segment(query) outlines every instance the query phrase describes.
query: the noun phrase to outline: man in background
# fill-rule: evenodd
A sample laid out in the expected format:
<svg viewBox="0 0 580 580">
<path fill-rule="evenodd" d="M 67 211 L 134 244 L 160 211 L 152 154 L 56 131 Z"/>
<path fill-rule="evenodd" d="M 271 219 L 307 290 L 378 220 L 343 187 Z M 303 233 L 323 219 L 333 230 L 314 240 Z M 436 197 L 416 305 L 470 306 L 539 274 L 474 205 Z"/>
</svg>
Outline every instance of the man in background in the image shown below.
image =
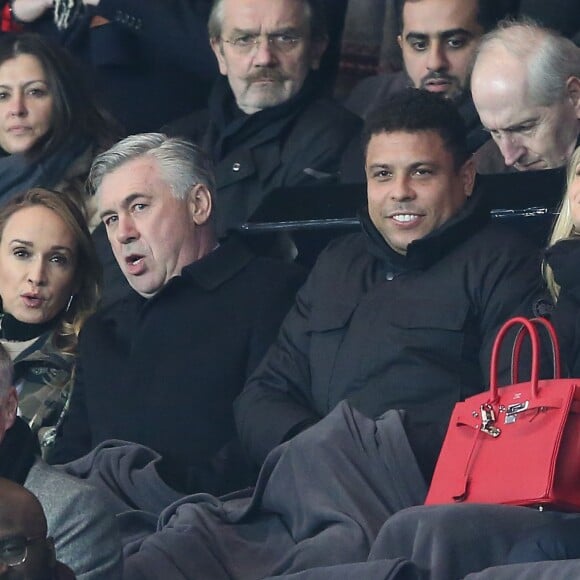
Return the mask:
<svg viewBox="0 0 580 580">
<path fill-rule="evenodd" d="M 580 132 L 580 49 L 571 40 L 531 22 L 506 21 L 483 38 L 476 55 L 471 81 L 473 99 L 482 123 L 500 149 L 506 165 L 520 171 L 544 170 L 564 166 L 578 144 Z"/>
<path fill-rule="evenodd" d="M 171 135 L 183 136 L 199 144 L 207 151 L 215 165 L 219 211 L 217 218 L 218 235 L 245 222 L 255 211 L 270 192 L 278 188 L 336 182 L 339 176 L 340 160 L 347 145 L 360 129 L 361 123 L 357 117 L 329 98 L 321 96 L 327 87 L 322 86 L 317 73 L 328 42 L 323 6 L 320 0 L 215 0 L 208 24 L 211 45 L 222 75 L 214 85 L 209 101 L 209 110 L 196 113 L 169 124 L 165 130 Z"/>
</svg>

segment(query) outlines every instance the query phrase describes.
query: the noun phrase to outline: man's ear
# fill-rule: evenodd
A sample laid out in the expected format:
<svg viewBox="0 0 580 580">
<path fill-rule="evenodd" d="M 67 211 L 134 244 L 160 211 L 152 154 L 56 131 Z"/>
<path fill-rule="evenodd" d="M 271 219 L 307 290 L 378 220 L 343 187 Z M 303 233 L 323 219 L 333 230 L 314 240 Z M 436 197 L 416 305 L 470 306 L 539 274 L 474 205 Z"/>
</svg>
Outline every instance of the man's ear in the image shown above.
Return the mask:
<svg viewBox="0 0 580 580">
<path fill-rule="evenodd" d="M 18 407 L 18 398 L 16 388 L 13 386 L 11 386 L 8 391 L 0 407 L 0 411 L 3 416 L 5 428 L 6 430 L 10 429 L 13 425 L 16 419 Z"/>
<path fill-rule="evenodd" d="M 326 51 L 328 44 L 328 37 L 325 37 L 317 39 L 311 41 L 310 52 L 310 66 L 311 70 L 318 70 L 320 66 L 320 62 L 325 51 Z"/>
<path fill-rule="evenodd" d="M 403 40 L 402 35 L 399 34 L 397 37 L 397 41 L 400 48 L 403 49 Z"/>
<path fill-rule="evenodd" d="M 575 111 L 577 118 L 580 119 L 580 78 L 575 76 L 571 76 L 567 81 L 566 85 L 569 97 L 571 101 Z"/>
<path fill-rule="evenodd" d="M 215 55 L 218 62 L 219 71 L 223 76 L 227 75 L 227 64 L 224 55 L 223 50 L 223 46 L 222 42 L 220 38 L 210 38 L 210 45 Z"/>
<path fill-rule="evenodd" d="M 213 203 L 211 194 L 206 186 L 202 184 L 196 184 L 190 189 L 188 202 L 192 218 L 195 224 L 199 226 L 205 223 L 209 220 L 213 207 Z"/>
<path fill-rule="evenodd" d="M 464 193 L 466 197 L 470 197 L 473 192 L 476 174 L 475 163 L 473 156 L 470 156 L 464 163 L 460 170 L 460 174 L 462 179 L 463 185 Z"/>
</svg>

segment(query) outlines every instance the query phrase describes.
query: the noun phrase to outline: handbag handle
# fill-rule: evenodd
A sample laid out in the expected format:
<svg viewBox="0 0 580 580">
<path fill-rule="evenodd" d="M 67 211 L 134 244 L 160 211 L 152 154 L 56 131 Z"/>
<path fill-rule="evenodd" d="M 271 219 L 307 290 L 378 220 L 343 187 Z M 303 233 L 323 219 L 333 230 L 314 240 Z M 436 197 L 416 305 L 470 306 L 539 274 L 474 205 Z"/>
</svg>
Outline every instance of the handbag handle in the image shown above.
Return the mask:
<svg viewBox="0 0 580 580">
<path fill-rule="evenodd" d="M 558 380 L 561 376 L 561 367 L 559 343 L 556 332 L 552 324 L 546 318 L 536 317 L 529 320 L 529 322 L 542 325 L 546 330 L 550 339 L 552 354 L 552 358 L 553 378 Z M 526 335 L 523 325 L 518 331 L 514 343 L 512 353 L 511 380 L 511 384 L 515 384 L 519 383 L 519 364 L 522 345 Z"/>
<path fill-rule="evenodd" d="M 530 378 L 532 397 L 537 397 L 539 373 L 539 340 L 537 330 L 533 323 L 523 317 L 514 317 L 505 322 L 499 330 L 494 342 L 492 350 L 490 369 L 490 396 L 492 404 L 498 401 L 497 369 L 498 365 L 499 353 L 504 339 L 507 333 L 513 326 L 522 325 L 525 329 L 530 337 L 532 352 L 531 379 Z"/>
</svg>

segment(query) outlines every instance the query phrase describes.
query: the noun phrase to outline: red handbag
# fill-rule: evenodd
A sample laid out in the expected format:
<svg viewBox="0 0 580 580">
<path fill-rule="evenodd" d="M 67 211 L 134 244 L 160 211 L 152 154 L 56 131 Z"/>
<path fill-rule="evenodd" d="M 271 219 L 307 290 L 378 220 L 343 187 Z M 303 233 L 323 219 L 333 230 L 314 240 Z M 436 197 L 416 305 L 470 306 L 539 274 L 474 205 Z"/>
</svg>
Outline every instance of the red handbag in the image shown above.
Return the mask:
<svg viewBox="0 0 580 580">
<path fill-rule="evenodd" d="M 504 504 L 526 506 L 549 506 L 570 511 L 580 511 L 580 379 L 560 379 L 557 335 L 550 323 L 543 319 L 528 320 L 518 317 L 507 321 L 498 332 L 492 351 L 490 375 L 490 390 L 456 404 L 450 422 L 425 503 L 434 504 L 459 502 Z M 512 358 L 512 385 L 497 389 L 497 372 L 499 351 L 507 331 L 515 325 L 523 325 L 526 333 L 519 332 L 515 340 Z M 539 338 L 534 322 L 545 326 L 551 338 L 554 357 L 554 379 L 539 380 Z M 530 381 L 518 383 L 517 369 L 523 338 L 529 334 L 532 350 L 532 368 Z"/>
</svg>

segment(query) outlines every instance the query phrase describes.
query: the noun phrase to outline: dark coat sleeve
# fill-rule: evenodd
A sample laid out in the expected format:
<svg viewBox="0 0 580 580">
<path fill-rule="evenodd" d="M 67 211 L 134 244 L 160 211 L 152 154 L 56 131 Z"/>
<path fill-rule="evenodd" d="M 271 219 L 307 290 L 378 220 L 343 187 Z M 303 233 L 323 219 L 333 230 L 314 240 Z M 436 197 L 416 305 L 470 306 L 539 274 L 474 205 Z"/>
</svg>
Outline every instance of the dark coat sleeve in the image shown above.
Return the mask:
<svg viewBox="0 0 580 580">
<path fill-rule="evenodd" d="M 580 239 L 576 238 L 561 241 L 546 251 L 546 259 L 553 271 L 555 279 L 560 288 L 560 292 L 552 316 L 552 320 L 558 336 L 564 369 L 571 377 L 580 377 Z"/>
<path fill-rule="evenodd" d="M 62 433 L 58 434 L 53 448 L 46 459 L 51 464 L 62 464 L 82 456 L 91 451 L 91 434 L 88 415 L 86 406 L 83 382 L 82 355 L 78 360 L 75 375 L 74 385 L 71 397 L 70 407 L 62 426 Z"/>
<path fill-rule="evenodd" d="M 207 20 L 208 10 L 201 7 L 201 3 L 189 0 L 101 0 L 95 12 L 99 15 L 134 33 L 151 40 L 160 54 L 170 62 L 179 62 L 181 66 L 201 77 L 208 79 L 214 78 L 217 70 L 216 61 L 210 46 L 207 28 Z"/>
<path fill-rule="evenodd" d="M 489 384 L 490 363 L 493 346 L 498 330 L 508 319 L 518 316 L 529 318 L 534 316 L 534 305 L 544 293 L 541 278 L 539 253 L 532 244 L 528 244 L 526 238 L 512 240 L 496 250 L 495 259 L 491 262 L 480 284 L 474 285 L 474 303 L 479 306 L 478 321 L 481 339 L 480 362 L 485 381 L 485 386 Z M 498 382 L 499 386 L 511 383 L 511 349 L 517 328 L 506 336 L 498 363 Z M 521 354 L 520 371 L 522 377 L 529 377 L 531 356 Z"/>
<path fill-rule="evenodd" d="M 310 294 L 313 283 L 312 275 L 297 295 L 296 302 L 285 319 L 277 339 L 256 371 L 250 378 L 243 392 L 239 395 L 234 404 L 234 410 L 238 431 L 242 444 L 249 455 L 257 464 L 261 465 L 269 451 L 298 432 L 301 428 L 317 422 L 320 418 L 313 408 L 310 392 L 311 381 L 309 355 L 309 322 L 311 306 Z"/>
</svg>

